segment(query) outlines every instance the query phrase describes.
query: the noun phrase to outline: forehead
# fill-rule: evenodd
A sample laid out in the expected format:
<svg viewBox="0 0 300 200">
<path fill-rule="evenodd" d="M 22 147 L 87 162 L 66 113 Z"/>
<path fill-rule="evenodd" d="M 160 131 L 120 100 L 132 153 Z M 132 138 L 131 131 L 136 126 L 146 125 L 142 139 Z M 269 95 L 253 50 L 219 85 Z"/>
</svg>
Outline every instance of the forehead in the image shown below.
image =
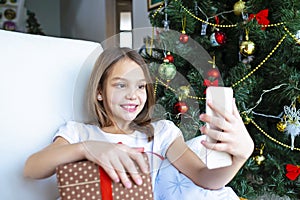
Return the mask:
<svg viewBox="0 0 300 200">
<path fill-rule="evenodd" d="M 141 67 L 137 63 L 130 59 L 126 58 L 120 60 L 111 67 L 113 67 L 111 72 L 110 77 L 111 79 L 116 78 L 123 78 L 140 79 L 145 79 L 145 76 L 143 71 Z"/>
</svg>

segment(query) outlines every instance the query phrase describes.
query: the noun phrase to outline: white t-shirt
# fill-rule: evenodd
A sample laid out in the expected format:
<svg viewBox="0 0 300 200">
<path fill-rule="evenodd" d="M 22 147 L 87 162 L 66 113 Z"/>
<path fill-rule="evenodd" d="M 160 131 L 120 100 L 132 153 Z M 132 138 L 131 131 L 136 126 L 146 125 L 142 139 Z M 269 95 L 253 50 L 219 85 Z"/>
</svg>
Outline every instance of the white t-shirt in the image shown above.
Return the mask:
<svg viewBox="0 0 300 200">
<path fill-rule="evenodd" d="M 179 128 L 172 122 L 168 120 L 161 120 L 152 123 L 154 130 L 154 139 L 148 143 L 148 139 L 145 133 L 142 133 L 138 131 L 135 131 L 131 134 L 113 134 L 105 132 L 101 129 L 98 126 L 71 121 L 67 122 L 65 125 L 61 126 L 54 136 L 54 138 L 59 136 L 64 138 L 71 144 L 89 140 L 104 141 L 112 143 L 116 143 L 121 142 L 131 147 L 143 147 L 145 152 L 149 152 L 148 154 L 152 178 L 152 185 L 154 190 L 156 176 L 159 169 L 162 163 L 161 159 L 158 155 L 162 156 L 164 159 L 166 156 L 166 152 L 169 147 L 172 143 L 177 137 L 182 137 L 182 134 Z"/>
</svg>

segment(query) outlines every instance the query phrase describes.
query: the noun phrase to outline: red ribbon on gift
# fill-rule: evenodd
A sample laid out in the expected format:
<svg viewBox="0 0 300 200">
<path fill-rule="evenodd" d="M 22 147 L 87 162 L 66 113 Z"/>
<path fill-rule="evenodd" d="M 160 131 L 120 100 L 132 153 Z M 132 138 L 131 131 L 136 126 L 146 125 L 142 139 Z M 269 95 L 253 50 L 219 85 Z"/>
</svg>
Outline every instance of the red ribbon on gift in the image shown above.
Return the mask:
<svg viewBox="0 0 300 200">
<path fill-rule="evenodd" d="M 300 175 L 300 166 L 298 165 L 287 164 L 286 166 L 287 174 L 286 172 L 286 177 L 293 181 L 297 179 L 296 178 Z"/>
<path fill-rule="evenodd" d="M 262 10 L 256 14 L 250 14 L 248 20 L 249 18 L 249 21 L 255 18 L 257 20 L 258 24 L 263 25 L 269 25 L 270 22 L 267 17 L 268 17 L 268 9 L 264 9 L 266 10 Z M 263 30 L 264 30 L 267 28 L 263 26 L 262 29 Z"/>
<path fill-rule="evenodd" d="M 99 166 L 100 180 L 100 189 L 102 197 L 102 200 L 113 200 L 112 191 L 112 185 L 111 180 L 107 173 L 103 170 L 103 168 Z"/>
</svg>

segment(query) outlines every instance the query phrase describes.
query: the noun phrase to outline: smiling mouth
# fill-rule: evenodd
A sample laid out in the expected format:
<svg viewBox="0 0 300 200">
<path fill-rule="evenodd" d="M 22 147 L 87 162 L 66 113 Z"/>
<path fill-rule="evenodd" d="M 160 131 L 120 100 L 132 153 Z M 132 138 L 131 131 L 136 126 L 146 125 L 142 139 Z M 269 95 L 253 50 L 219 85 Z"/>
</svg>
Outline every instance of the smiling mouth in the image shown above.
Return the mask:
<svg viewBox="0 0 300 200">
<path fill-rule="evenodd" d="M 138 105 L 132 104 L 128 105 L 121 105 L 122 108 L 128 112 L 135 112 L 137 109 Z"/>
</svg>

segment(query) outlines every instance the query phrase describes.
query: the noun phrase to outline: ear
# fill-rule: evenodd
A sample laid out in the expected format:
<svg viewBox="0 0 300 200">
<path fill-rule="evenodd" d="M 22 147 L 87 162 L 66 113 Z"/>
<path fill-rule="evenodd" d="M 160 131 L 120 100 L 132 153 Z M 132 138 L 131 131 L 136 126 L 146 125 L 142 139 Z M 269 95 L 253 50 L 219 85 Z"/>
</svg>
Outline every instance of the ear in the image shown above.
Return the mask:
<svg viewBox="0 0 300 200">
<path fill-rule="evenodd" d="M 97 95 L 97 99 L 98 101 L 102 101 L 103 99 L 101 94 L 99 92 Z"/>
</svg>

